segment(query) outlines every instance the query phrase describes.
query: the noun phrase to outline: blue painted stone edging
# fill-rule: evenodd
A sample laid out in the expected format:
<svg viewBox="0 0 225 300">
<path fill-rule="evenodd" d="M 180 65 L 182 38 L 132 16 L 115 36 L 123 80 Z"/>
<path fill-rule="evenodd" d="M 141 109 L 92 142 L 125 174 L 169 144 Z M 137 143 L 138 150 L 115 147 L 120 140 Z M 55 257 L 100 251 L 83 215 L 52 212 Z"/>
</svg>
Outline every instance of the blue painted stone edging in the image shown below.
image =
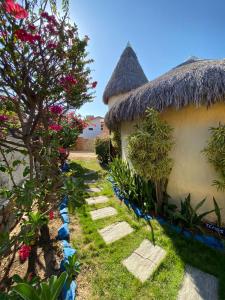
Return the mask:
<svg viewBox="0 0 225 300">
<path fill-rule="evenodd" d="M 157 221 L 162 225 L 166 225 L 174 231 L 181 234 L 186 238 L 192 238 L 212 248 L 214 248 L 218 250 L 225 250 L 225 248 L 223 244 L 220 240 L 215 237 L 210 236 L 201 234 L 197 234 L 193 235 L 192 233 L 187 230 L 183 230 L 179 227 L 175 225 L 168 223 L 164 218 L 160 217 L 156 217 Z M 153 217 L 148 214 L 143 214 L 142 211 L 127 199 L 123 196 L 118 187 L 116 187 L 114 182 L 112 178 L 108 177 L 108 181 L 112 182 L 111 183 L 115 194 L 119 200 L 124 201 L 125 205 L 129 208 L 132 208 L 137 217 L 142 218 L 143 218 L 147 221 L 153 219 Z M 212 224 L 207 223 L 205 226 L 213 231 L 225 236 L 225 228 L 221 228 Z"/>
<path fill-rule="evenodd" d="M 63 223 L 60 227 L 58 231 L 58 234 L 57 239 L 61 241 L 63 249 L 64 258 L 62 260 L 60 264 L 60 268 L 61 272 L 65 271 L 65 263 L 69 262 L 68 261 L 68 258 L 76 253 L 76 249 L 72 248 L 69 242 L 70 238 L 70 234 L 68 224 L 69 224 L 68 203 L 68 196 L 64 196 L 59 206 L 59 212 Z M 60 297 L 60 300 L 74 300 L 76 297 L 76 291 L 77 285 L 75 281 L 73 280 L 70 285 L 69 287 L 65 284 L 63 287 Z M 65 162 L 61 169 L 62 172 L 68 172 L 69 170 L 69 165 Z"/>
</svg>

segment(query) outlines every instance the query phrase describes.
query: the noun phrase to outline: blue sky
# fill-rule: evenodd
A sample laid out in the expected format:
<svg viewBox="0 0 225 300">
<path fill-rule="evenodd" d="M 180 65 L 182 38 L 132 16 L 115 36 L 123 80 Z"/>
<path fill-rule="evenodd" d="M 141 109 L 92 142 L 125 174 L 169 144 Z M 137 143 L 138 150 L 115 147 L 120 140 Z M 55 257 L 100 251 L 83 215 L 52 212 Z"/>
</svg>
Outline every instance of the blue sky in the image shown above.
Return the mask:
<svg viewBox="0 0 225 300">
<path fill-rule="evenodd" d="M 202 58 L 225 58 L 225 0 L 138 0 L 70 0 L 70 15 L 72 20 L 77 24 L 81 36 L 88 35 L 90 38 L 88 49 L 89 57 L 96 61 L 91 65 L 93 79 L 98 81 L 98 85 L 96 89 L 95 100 L 91 103 L 86 104 L 78 111 L 83 115 L 91 114 L 104 116 L 107 110 L 107 106 L 102 103 L 102 95 L 105 87 L 119 58 L 129 40 L 137 55 L 144 71 L 149 80 L 153 79 L 175 66 L 179 64 L 192 55 Z"/>
</svg>

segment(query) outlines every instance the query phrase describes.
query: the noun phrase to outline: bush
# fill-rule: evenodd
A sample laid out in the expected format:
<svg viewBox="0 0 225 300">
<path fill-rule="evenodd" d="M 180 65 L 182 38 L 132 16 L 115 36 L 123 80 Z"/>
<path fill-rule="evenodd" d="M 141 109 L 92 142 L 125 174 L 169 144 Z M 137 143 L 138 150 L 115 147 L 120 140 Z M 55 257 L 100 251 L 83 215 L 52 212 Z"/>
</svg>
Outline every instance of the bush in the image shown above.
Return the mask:
<svg viewBox="0 0 225 300">
<path fill-rule="evenodd" d="M 168 177 L 171 171 L 173 163 L 171 158 L 169 157 L 169 153 L 173 147 L 172 130 L 173 130 L 169 124 L 159 118 L 158 112 L 152 109 L 147 109 L 145 119 L 128 138 L 128 156 L 137 174 L 138 174 L 147 180 L 153 181 L 155 185 L 157 198 L 157 209 L 160 210 L 162 209 L 163 194 L 163 190 Z"/>
<path fill-rule="evenodd" d="M 98 159 L 101 163 L 106 163 L 107 165 L 110 159 L 110 154 L 109 150 L 110 140 L 109 138 L 96 138 L 95 145 L 95 151 L 97 155 Z"/>
<path fill-rule="evenodd" d="M 141 209 L 143 213 L 149 213 L 150 210 L 154 208 L 155 200 L 155 192 L 153 182 L 144 180 L 140 175 L 134 173 L 129 167 L 128 163 L 124 161 L 119 158 L 115 158 L 110 164 L 110 174 L 115 184 L 119 189 L 122 196 L 129 200 L 133 204 L 134 204 Z"/>
<path fill-rule="evenodd" d="M 219 124 L 219 126 L 210 128 L 210 136 L 208 142 L 208 144 L 203 151 L 207 158 L 209 162 L 213 165 L 214 169 L 218 172 L 219 179 L 213 181 L 213 185 L 217 186 L 218 191 L 219 190 L 225 191 L 225 125 Z"/>
</svg>

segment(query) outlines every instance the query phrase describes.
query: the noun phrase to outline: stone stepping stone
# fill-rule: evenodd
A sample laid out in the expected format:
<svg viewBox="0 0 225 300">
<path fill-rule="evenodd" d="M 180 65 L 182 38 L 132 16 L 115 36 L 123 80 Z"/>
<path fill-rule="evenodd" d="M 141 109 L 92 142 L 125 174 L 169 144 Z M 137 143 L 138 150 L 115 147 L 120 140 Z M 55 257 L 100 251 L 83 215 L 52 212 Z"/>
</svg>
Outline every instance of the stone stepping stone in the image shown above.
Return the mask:
<svg viewBox="0 0 225 300">
<path fill-rule="evenodd" d="M 105 207 L 100 209 L 94 210 L 90 212 L 92 220 L 96 220 L 112 216 L 117 214 L 117 212 L 115 208 L 111 207 Z"/>
<path fill-rule="evenodd" d="M 96 171 L 90 171 L 85 173 L 84 172 L 84 176 L 86 176 L 93 175 L 97 173 Z"/>
<path fill-rule="evenodd" d="M 100 230 L 98 230 L 99 234 L 101 235 L 107 245 L 118 240 L 133 232 L 133 228 L 126 222 L 124 221 L 122 222 L 118 222 L 104 228 Z"/>
<path fill-rule="evenodd" d="M 166 254 L 165 250 L 158 246 L 154 246 L 150 241 L 145 239 L 141 244 L 129 257 L 122 261 L 122 264 L 137 278 L 142 282 L 146 281 L 152 274 L 160 264 L 161 262 L 164 258 Z"/>
<path fill-rule="evenodd" d="M 218 282 L 217 278 L 212 275 L 209 274 L 201 271 L 200 270 L 190 266 L 186 266 L 186 268 L 183 283 L 178 295 L 178 300 L 217 300 L 218 298 Z"/>
<path fill-rule="evenodd" d="M 93 179 L 94 180 L 85 180 L 84 183 L 86 185 L 93 184 L 97 182 L 97 181 Z"/>
<path fill-rule="evenodd" d="M 109 198 L 105 196 L 97 196 L 95 197 L 90 197 L 85 199 L 86 203 L 90 205 L 104 203 L 109 201 Z"/>
<path fill-rule="evenodd" d="M 91 187 L 87 189 L 84 190 L 87 192 L 101 192 L 101 189 L 96 187 Z"/>
</svg>

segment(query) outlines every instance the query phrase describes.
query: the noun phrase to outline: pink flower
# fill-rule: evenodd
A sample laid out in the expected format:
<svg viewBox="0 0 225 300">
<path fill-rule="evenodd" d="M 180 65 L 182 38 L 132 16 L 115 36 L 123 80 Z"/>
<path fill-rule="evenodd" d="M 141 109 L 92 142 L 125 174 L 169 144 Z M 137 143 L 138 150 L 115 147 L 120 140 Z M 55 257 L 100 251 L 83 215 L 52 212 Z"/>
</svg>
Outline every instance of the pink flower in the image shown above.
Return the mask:
<svg viewBox="0 0 225 300">
<path fill-rule="evenodd" d="M 24 42 L 27 42 L 32 44 L 36 41 L 41 40 L 41 36 L 39 34 L 33 35 L 27 32 L 26 30 L 22 29 L 17 29 L 15 32 L 15 36 L 20 40 Z"/>
<path fill-rule="evenodd" d="M 49 49 L 53 49 L 57 48 L 58 45 L 56 43 L 50 42 L 47 44 L 47 48 Z"/>
<path fill-rule="evenodd" d="M 4 5 L 6 12 L 10 13 L 12 15 L 17 19 L 23 19 L 28 17 L 28 12 L 22 6 L 17 3 L 16 3 L 12 0 L 5 0 Z"/>
<path fill-rule="evenodd" d="M 70 84 L 68 85 L 73 85 L 77 84 L 77 80 L 71 75 L 66 75 L 66 76 L 61 78 L 60 81 L 60 82 L 62 85 L 66 85 Z"/>
<path fill-rule="evenodd" d="M 49 213 L 49 219 L 52 220 L 54 219 L 54 212 L 51 210 Z"/>
<path fill-rule="evenodd" d="M 0 121 L 3 122 L 7 121 L 9 119 L 8 116 L 4 115 L 0 115 Z"/>
<path fill-rule="evenodd" d="M 63 107 L 59 105 L 54 105 L 50 107 L 50 111 L 53 115 L 54 114 L 60 115 L 63 111 Z"/>
<path fill-rule="evenodd" d="M 36 30 L 36 26 L 32 24 L 29 24 L 28 27 L 28 29 L 32 31 Z"/>
<path fill-rule="evenodd" d="M 58 150 L 60 154 L 66 154 L 67 150 L 64 148 L 62 147 L 61 146 Z"/>
<path fill-rule="evenodd" d="M 60 131 L 64 128 L 60 125 L 56 124 L 53 124 L 49 126 L 49 129 L 56 132 Z"/>
<path fill-rule="evenodd" d="M 28 258 L 30 254 L 31 248 L 30 246 L 23 244 L 25 245 L 22 245 L 18 252 L 19 253 L 19 257 L 22 262 L 23 262 Z"/>
<path fill-rule="evenodd" d="M 94 81 L 92 84 L 92 88 L 95 88 L 97 85 L 97 81 Z"/>
</svg>

